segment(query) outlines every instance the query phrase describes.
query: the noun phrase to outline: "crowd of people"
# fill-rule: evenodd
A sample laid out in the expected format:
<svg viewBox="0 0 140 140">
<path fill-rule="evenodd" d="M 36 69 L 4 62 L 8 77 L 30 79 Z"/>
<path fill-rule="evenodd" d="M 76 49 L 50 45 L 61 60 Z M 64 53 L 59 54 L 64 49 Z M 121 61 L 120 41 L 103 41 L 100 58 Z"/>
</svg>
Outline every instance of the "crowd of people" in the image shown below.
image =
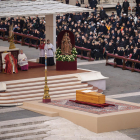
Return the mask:
<svg viewBox="0 0 140 140">
<path fill-rule="evenodd" d="M 114 12 L 112 12 L 111 16 L 107 15 L 102 6 L 99 13 L 98 11 L 97 13 L 96 6 L 97 5 L 96 1 L 90 1 L 90 7 L 86 4 L 85 8 L 91 8 L 94 10 L 90 13 L 89 12 L 79 13 L 72 13 L 61 15 L 58 14 L 56 17 L 56 39 L 58 35 L 62 30 L 68 30 L 73 32 L 75 36 L 75 45 L 80 47 L 84 47 L 90 49 L 91 49 L 91 56 L 94 58 L 98 59 L 102 59 L 106 57 L 106 53 L 115 53 L 113 54 L 129 57 L 131 53 L 132 54 L 131 58 L 140 60 L 140 2 L 137 6 L 136 15 L 131 15 L 133 14 L 128 15 L 128 11 L 129 3 L 127 0 L 125 0 L 122 6 L 118 3 L 116 6 L 116 16 Z M 0 24 L 0 28 L 4 28 L 6 30 L 6 34 L 8 35 L 9 25 L 14 22 L 14 29 L 13 27 L 14 32 L 16 32 L 34 36 L 40 38 L 44 39 L 45 37 L 45 20 L 44 18 L 40 18 L 37 16 L 35 17 L 27 17 L 29 18 L 21 17 L 15 18 L 1 19 Z M 117 61 L 118 65 L 123 63 L 121 61 Z M 79 2 L 77 1 L 75 5 L 80 6 Z M 140 65 L 138 64 L 135 66 L 140 69 Z M 88 53 L 84 52 L 84 55 L 88 55 Z M 131 66 L 131 62 L 126 64 Z M 79 55 L 82 52 L 78 51 Z M 24 40 L 28 42 L 28 39 Z"/>
</svg>

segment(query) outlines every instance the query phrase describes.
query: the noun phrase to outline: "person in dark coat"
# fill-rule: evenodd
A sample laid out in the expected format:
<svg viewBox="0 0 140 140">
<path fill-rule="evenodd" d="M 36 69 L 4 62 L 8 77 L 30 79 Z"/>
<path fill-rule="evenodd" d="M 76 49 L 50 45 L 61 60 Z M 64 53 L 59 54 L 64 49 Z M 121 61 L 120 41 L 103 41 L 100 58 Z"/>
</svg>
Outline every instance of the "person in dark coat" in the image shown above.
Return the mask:
<svg viewBox="0 0 140 140">
<path fill-rule="evenodd" d="M 81 0 L 81 4 L 84 4 L 84 0 Z"/>
<path fill-rule="evenodd" d="M 128 14 L 129 2 L 126 0 L 123 2 L 123 3 L 122 7 L 124 11 L 124 14 L 125 12 L 128 16 Z"/>
<path fill-rule="evenodd" d="M 131 59 L 137 60 L 138 58 L 137 50 L 135 49 L 134 48 Z M 132 68 L 132 62 L 129 62 L 129 63 Z"/>
<path fill-rule="evenodd" d="M 121 11 L 122 9 L 120 3 L 118 2 L 116 6 L 117 17 L 118 15 L 120 18 Z"/>
<path fill-rule="evenodd" d="M 135 68 L 140 69 L 140 63 L 136 63 L 135 66 Z M 140 61 L 140 55 L 138 55 L 138 61 Z"/>
<path fill-rule="evenodd" d="M 109 53 L 113 53 L 114 49 L 114 47 L 113 47 L 111 42 L 108 42 L 110 43 L 105 45 L 105 49 L 104 58 L 106 58 L 106 54 Z"/>
<path fill-rule="evenodd" d="M 65 0 L 66 4 L 69 4 L 69 0 Z"/>
<path fill-rule="evenodd" d="M 119 45 L 120 45 L 120 47 L 126 48 L 126 43 L 123 37 L 122 39 Z"/>
<path fill-rule="evenodd" d="M 111 42 L 109 42 L 109 44 L 107 48 L 106 47 L 106 52 L 109 53 L 113 53 L 114 49 L 114 47 L 113 47 Z"/>
<path fill-rule="evenodd" d="M 124 54 L 124 52 L 119 48 L 121 47 L 117 47 L 117 51 L 116 51 L 115 55 L 119 56 L 123 56 Z M 117 66 L 118 65 L 122 65 L 122 59 L 116 59 Z"/>
<path fill-rule="evenodd" d="M 136 0 L 137 6 L 138 7 L 140 1 L 138 0 Z"/>
<path fill-rule="evenodd" d="M 78 0 L 76 2 L 76 6 L 81 7 L 81 6 Z"/>
<path fill-rule="evenodd" d="M 100 14 L 101 20 L 103 20 L 108 17 L 104 9 L 102 8 L 104 7 L 101 7 Z"/>
<path fill-rule="evenodd" d="M 85 38 L 84 41 L 82 45 L 84 46 L 81 46 L 88 49 L 88 46 L 87 41 Z M 85 50 L 83 53 L 84 56 L 87 56 L 87 52 Z"/>
<path fill-rule="evenodd" d="M 37 14 L 36 17 L 36 23 L 39 24 L 40 22 L 40 20 Z"/>
<path fill-rule="evenodd" d="M 137 13 L 140 17 L 140 2 L 137 7 Z"/>
<path fill-rule="evenodd" d="M 138 58 L 137 50 L 132 48 L 131 48 L 129 52 L 129 56 L 132 55 L 130 59 L 132 59 L 137 60 Z M 132 62 L 128 61 L 126 62 L 126 66 L 128 66 L 132 67 Z"/>
<path fill-rule="evenodd" d="M 81 47 L 82 45 L 82 44 L 79 38 L 77 38 L 75 44 L 76 46 Z M 80 56 L 81 54 L 81 50 L 78 49 L 77 51 Z"/>
<path fill-rule="evenodd" d="M 140 54 L 140 39 L 138 39 L 138 41 L 136 45 L 137 47 L 137 52 L 139 56 Z"/>
<path fill-rule="evenodd" d="M 97 1 L 98 0 L 91 0 L 90 2 L 90 6 L 92 10 L 94 6 L 96 9 Z"/>
<path fill-rule="evenodd" d="M 134 48 L 131 59 L 137 60 L 138 58 L 137 50 L 135 49 Z"/>
</svg>

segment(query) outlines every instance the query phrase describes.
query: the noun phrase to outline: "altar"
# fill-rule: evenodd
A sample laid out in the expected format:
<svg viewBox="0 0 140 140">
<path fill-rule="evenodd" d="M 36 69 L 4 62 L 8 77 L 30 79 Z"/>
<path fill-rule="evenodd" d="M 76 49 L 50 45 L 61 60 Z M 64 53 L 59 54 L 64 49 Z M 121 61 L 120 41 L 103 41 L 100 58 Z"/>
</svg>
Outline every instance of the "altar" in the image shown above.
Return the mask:
<svg viewBox="0 0 140 140">
<path fill-rule="evenodd" d="M 12 55 L 17 59 L 18 59 L 19 49 L 20 48 L 10 49 L 8 48 L 10 47 L 0 46 L 0 72 L 2 72 L 2 53 L 7 52 L 11 52 Z"/>
<path fill-rule="evenodd" d="M 75 38 L 74 34 L 71 31 L 65 30 L 63 31 L 62 31 L 58 34 L 57 41 L 56 57 L 56 70 L 60 71 L 63 70 L 77 70 L 77 52 L 75 46 Z"/>
</svg>

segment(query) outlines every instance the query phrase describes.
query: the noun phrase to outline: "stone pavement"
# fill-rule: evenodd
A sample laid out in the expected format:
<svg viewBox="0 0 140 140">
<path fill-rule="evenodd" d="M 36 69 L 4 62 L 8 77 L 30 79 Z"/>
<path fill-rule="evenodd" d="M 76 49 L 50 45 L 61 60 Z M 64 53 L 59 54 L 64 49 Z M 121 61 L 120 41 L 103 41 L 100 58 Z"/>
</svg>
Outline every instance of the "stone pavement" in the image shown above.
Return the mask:
<svg viewBox="0 0 140 140">
<path fill-rule="evenodd" d="M 110 132 L 98 134 L 92 132 L 80 126 L 74 124 L 67 120 L 63 118 L 59 118 L 54 120 L 48 121 L 45 123 L 50 126 L 49 127 L 50 131 L 47 133 L 51 135 L 44 139 L 45 140 L 133 140 L 133 139 L 122 133 L 117 131 L 114 132 Z"/>
<path fill-rule="evenodd" d="M 15 120 L 16 119 L 29 118 L 34 117 L 43 116 L 43 115 L 33 112 L 26 110 L 10 111 L 10 110 L 7 112 L 0 113 L 0 117 L 0 121 Z M 0 109 L 0 112 L 3 110 L 6 110 L 4 108 L 2 109 Z M 12 108 L 10 109 L 12 110 Z"/>
<path fill-rule="evenodd" d="M 97 134 L 88 130 L 69 121 L 63 118 L 59 117 L 46 117 L 42 115 L 16 107 L 10 108 L 9 112 L 8 113 L 8 109 L 0 109 L 0 135 L 0 139 L 3 140 L 11 138 L 10 140 L 20 140 L 26 138 L 33 137 L 29 140 L 33 139 L 40 140 L 66 140 L 135 140 L 132 138 L 139 138 L 138 136 L 139 129 L 133 130 L 128 130 L 127 132 L 125 129 L 123 133 L 123 131 L 119 131 L 103 133 Z M 47 120 L 43 123 L 42 122 L 43 120 Z M 42 137 L 42 138 L 39 137 L 43 136 Z M 6 111 L 1 111 L 4 110 Z M 26 118 L 25 116 L 26 113 Z M 8 125 L 9 127 L 6 126 Z M 45 139 L 44 137 L 45 134 Z"/>
</svg>

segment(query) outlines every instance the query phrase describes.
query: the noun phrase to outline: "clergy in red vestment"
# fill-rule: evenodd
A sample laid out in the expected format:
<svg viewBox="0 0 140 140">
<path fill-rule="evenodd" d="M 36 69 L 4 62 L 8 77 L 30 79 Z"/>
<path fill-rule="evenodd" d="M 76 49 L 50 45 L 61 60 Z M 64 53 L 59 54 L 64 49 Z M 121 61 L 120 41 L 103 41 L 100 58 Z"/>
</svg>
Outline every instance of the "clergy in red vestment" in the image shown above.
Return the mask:
<svg viewBox="0 0 140 140">
<path fill-rule="evenodd" d="M 43 40 L 41 40 L 41 44 L 37 47 L 40 49 L 39 54 L 39 63 L 44 64 L 45 64 L 45 54 L 44 47 L 45 45 Z"/>
<path fill-rule="evenodd" d="M 17 65 L 17 61 L 11 53 L 10 51 L 5 57 L 6 67 L 5 68 L 5 72 L 10 74 L 17 73 L 18 73 Z"/>
</svg>

